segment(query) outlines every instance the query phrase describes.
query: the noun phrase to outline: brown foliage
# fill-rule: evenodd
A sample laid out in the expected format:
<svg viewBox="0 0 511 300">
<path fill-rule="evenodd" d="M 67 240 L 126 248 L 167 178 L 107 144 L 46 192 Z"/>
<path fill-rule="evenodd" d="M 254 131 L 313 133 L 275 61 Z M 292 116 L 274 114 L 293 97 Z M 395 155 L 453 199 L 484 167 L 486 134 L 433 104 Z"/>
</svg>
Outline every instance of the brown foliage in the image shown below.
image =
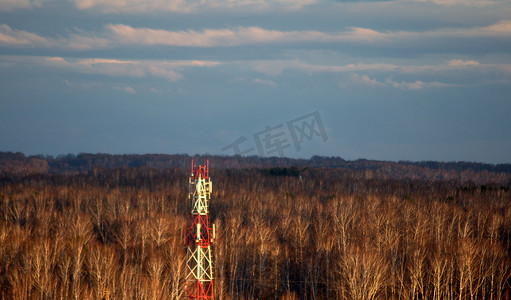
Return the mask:
<svg viewBox="0 0 511 300">
<path fill-rule="evenodd" d="M 503 299 L 510 296 L 511 256 L 511 194 L 509 187 L 487 183 L 484 188 L 460 180 L 391 179 L 371 171 L 320 169 L 299 170 L 300 176 L 276 174 L 257 169 L 212 170 L 212 179 L 215 186 L 211 207 L 211 217 L 217 226 L 217 237 L 213 248 L 215 260 L 215 288 L 218 299 Z M 183 242 L 183 231 L 189 220 L 190 204 L 186 197 L 187 169 L 158 169 L 139 168 L 97 169 L 74 175 L 3 175 L 0 185 L 0 299 L 99 299 L 106 291 L 111 299 L 184 299 L 185 246 Z"/>
</svg>

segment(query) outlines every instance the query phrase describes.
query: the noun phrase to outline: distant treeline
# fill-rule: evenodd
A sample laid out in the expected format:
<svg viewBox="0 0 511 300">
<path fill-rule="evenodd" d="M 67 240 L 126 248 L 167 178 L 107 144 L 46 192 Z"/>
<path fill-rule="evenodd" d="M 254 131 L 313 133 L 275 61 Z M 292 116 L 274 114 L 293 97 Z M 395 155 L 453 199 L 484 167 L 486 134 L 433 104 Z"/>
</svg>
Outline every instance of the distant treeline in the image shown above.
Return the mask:
<svg viewBox="0 0 511 300">
<path fill-rule="evenodd" d="M 298 168 L 327 168 L 355 170 L 365 170 L 367 176 L 373 177 L 399 179 L 403 178 L 416 179 L 451 180 L 472 181 L 476 183 L 494 183 L 507 184 L 511 183 L 511 164 L 491 164 L 471 162 L 448 162 L 426 161 L 416 162 L 406 161 L 392 162 L 361 159 L 348 161 L 340 157 L 333 157 L 313 156 L 309 159 L 297 159 L 282 157 L 234 156 L 210 155 L 211 167 L 215 169 L 232 169 L 267 168 L 268 175 L 275 172 L 285 176 L 288 169 L 277 170 L 273 168 L 297 168 L 288 170 L 296 177 Z M 55 156 L 46 156 L 42 155 L 26 156 L 22 153 L 0 152 L 0 173 L 25 175 L 36 173 L 47 173 L 68 174 L 91 171 L 95 168 L 113 169 L 124 167 L 145 167 L 158 169 L 173 168 L 189 168 L 192 156 L 185 154 L 131 154 L 117 155 L 100 153 L 96 154 L 81 153 L 77 155 L 71 154 Z M 196 159 L 204 159 L 207 155 L 196 155 Z"/>
</svg>

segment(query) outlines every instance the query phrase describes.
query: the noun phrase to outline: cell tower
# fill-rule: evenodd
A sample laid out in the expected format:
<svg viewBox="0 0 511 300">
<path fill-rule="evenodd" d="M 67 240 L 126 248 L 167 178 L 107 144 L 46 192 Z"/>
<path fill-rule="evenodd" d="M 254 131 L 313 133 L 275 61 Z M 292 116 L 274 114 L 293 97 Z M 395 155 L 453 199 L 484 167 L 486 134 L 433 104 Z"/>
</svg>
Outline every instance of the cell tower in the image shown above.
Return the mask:
<svg viewBox="0 0 511 300">
<path fill-rule="evenodd" d="M 190 299 L 214 299 L 213 278 L 213 269 L 211 248 L 215 235 L 215 226 L 209 222 L 209 209 L 208 204 L 211 198 L 212 187 L 212 183 L 209 177 L 209 159 L 206 166 L 194 166 L 192 158 L 191 175 L 189 179 L 189 200 L 191 200 L 192 210 L 192 225 L 186 229 L 185 243 L 187 244 L 187 259 L 186 286 Z"/>
</svg>

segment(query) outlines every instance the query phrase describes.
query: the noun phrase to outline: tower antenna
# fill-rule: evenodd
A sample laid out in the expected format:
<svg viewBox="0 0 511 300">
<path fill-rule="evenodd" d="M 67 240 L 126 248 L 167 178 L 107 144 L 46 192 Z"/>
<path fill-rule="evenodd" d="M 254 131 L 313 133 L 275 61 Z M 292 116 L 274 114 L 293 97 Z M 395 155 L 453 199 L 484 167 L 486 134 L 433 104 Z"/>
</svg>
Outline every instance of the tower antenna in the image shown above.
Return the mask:
<svg viewBox="0 0 511 300">
<path fill-rule="evenodd" d="M 186 233 L 185 242 L 187 246 L 187 251 L 186 288 L 190 299 L 214 299 L 213 276 L 213 265 L 211 249 L 215 236 L 215 226 L 209 222 L 209 201 L 211 200 L 212 184 L 209 174 L 209 158 L 205 166 L 194 166 L 192 157 L 192 164 L 191 175 L 189 179 L 189 193 L 188 198 L 191 202 L 192 207 L 191 214 L 192 219 L 191 226 L 187 228 Z"/>
</svg>

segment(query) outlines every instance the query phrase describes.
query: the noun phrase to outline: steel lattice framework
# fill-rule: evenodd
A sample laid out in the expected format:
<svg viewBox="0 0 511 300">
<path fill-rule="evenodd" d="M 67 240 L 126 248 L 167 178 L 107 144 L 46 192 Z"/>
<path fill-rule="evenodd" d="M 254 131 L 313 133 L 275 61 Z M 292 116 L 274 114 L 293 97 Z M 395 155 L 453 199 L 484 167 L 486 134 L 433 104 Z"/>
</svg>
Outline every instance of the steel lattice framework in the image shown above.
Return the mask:
<svg viewBox="0 0 511 300">
<path fill-rule="evenodd" d="M 211 199 L 212 183 L 209 177 L 209 159 L 206 166 L 194 166 L 192 158 L 191 175 L 189 179 L 189 200 L 191 200 L 192 210 L 191 209 L 192 221 L 191 226 L 187 228 L 186 233 L 185 242 L 187 246 L 187 259 L 186 286 L 190 299 L 214 299 L 213 276 L 213 265 L 211 248 L 215 235 L 215 226 L 209 222 L 209 209 L 208 204 Z"/>
</svg>

